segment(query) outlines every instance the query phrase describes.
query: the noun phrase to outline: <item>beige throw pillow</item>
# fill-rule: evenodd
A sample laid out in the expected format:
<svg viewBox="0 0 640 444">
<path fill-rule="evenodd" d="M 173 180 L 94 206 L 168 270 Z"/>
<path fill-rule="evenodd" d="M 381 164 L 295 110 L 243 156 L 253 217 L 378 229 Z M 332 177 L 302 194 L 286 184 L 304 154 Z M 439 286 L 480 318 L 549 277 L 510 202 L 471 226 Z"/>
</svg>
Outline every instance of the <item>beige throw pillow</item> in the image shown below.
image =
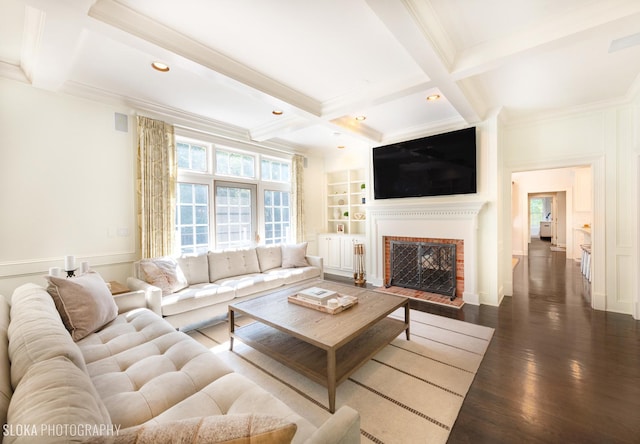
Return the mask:
<svg viewBox="0 0 640 444">
<path fill-rule="evenodd" d="M 52 276 L 45 276 L 49 283 L 47 290 L 53 299 L 65 326 L 72 336 L 73 340 L 77 341 L 92 333 L 114 319 L 118 313 L 117 306 L 106 283 L 98 273 L 91 271 L 74 278 L 64 278 Z"/>
<path fill-rule="evenodd" d="M 305 267 L 309 265 L 306 259 L 307 242 L 300 243 L 291 245 L 282 245 L 282 268 L 288 268 Z"/>
<path fill-rule="evenodd" d="M 146 282 L 160 288 L 164 296 L 180 291 L 188 286 L 187 280 L 177 262 L 174 258 L 168 257 L 162 257 L 164 258 L 145 259 L 140 262 L 140 266 L 144 272 Z"/>
</svg>

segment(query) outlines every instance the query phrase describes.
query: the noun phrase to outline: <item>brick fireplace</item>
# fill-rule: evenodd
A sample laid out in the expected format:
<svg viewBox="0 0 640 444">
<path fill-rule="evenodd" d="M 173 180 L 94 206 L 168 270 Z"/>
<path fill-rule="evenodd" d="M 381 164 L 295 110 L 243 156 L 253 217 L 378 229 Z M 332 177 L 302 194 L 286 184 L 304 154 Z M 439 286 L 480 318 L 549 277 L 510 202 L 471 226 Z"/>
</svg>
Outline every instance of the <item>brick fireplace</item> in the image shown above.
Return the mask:
<svg viewBox="0 0 640 444">
<path fill-rule="evenodd" d="M 436 244 L 451 244 L 455 245 L 455 287 L 454 296 L 458 298 L 462 297 L 464 293 L 464 241 L 459 239 L 420 238 L 416 237 L 390 236 L 383 236 L 384 246 L 384 256 L 385 260 L 384 267 L 384 281 L 385 285 L 391 283 L 391 279 L 393 275 L 391 264 L 391 248 L 394 241 L 413 243 Z M 393 285 L 403 286 L 394 281 Z M 450 295 L 447 293 L 439 293 L 441 294 Z M 416 288 L 410 286 L 406 288 Z M 440 292 L 433 291 L 435 294 Z"/>
<path fill-rule="evenodd" d="M 374 285 L 383 286 L 388 282 L 389 275 L 388 262 L 388 245 L 391 240 L 416 240 L 426 242 L 456 242 L 456 298 L 462 298 L 467 303 L 479 305 L 478 282 L 478 259 L 477 255 L 478 235 L 478 215 L 485 202 L 448 202 L 446 203 L 424 203 L 408 205 L 374 204 L 368 205 L 367 212 L 369 256 L 368 261 L 368 281 Z"/>
</svg>

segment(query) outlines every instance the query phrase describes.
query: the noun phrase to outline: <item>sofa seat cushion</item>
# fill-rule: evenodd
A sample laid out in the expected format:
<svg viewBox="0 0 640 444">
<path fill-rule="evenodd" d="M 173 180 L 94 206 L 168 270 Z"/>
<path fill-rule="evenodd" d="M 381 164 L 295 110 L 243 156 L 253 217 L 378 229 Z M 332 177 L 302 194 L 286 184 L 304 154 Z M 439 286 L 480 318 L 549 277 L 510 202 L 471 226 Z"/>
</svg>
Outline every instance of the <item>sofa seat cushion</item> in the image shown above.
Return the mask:
<svg viewBox="0 0 640 444">
<path fill-rule="evenodd" d="M 239 298 L 264 291 L 275 289 L 283 285 L 284 285 L 284 280 L 281 276 L 274 274 L 257 273 L 257 274 L 240 275 L 231 278 L 221 279 L 215 283 L 221 285 L 228 287 L 234 288 L 235 292 L 235 297 Z"/>
<path fill-rule="evenodd" d="M 115 320 L 108 324 L 101 330 L 90 335 L 77 342 L 79 349 L 87 364 L 110 357 L 167 334 L 176 332 L 170 324 L 163 322 L 159 316 L 147 309 L 137 309 L 119 315 Z"/>
<path fill-rule="evenodd" d="M 296 283 L 307 279 L 316 278 L 320 277 L 320 269 L 316 267 L 310 266 L 305 267 L 293 268 L 279 268 L 273 269 L 268 271 L 267 274 L 271 275 L 275 275 L 279 277 L 283 281 L 284 285 Z"/>
<path fill-rule="evenodd" d="M 36 442 L 40 443 L 55 442 L 67 442 L 64 435 L 60 437 L 61 425 L 82 425 L 83 430 L 93 426 L 98 430 L 112 431 L 109 414 L 87 374 L 80 370 L 74 363 L 63 357 L 56 357 L 36 363 L 30 367 L 16 388 L 9 408 L 7 420 L 8 428 L 18 430 L 18 425 L 35 427 L 31 430 L 38 436 L 30 436 L 17 434 L 5 436 L 3 442 Z M 69 436 L 69 442 L 81 440 L 80 436 Z M 52 428 L 50 434 L 45 426 L 49 424 Z M 70 434 L 74 429 L 68 428 Z"/>
<path fill-rule="evenodd" d="M 151 421 L 153 423 L 158 423 L 202 416 L 203 414 L 210 415 L 235 415 L 250 414 L 271 415 L 296 424 L 298 430 L 295 437 L 295 442 L 303 442 L 314 433 L 316 427 L 296 413 L 288 406 L 254 382 L 239 373 L 230 373 L 216 380 L 197 393 L 172 407 Z"/>
<path fill-rule="evenodd" d="M 169 316 L 232 300 L 236 295 L 234 286 L 215 283 L 202 283 L 189 286 L 188 288 L 162 298 L 162 312 L 164 316 Z"/>
<path fill-rule="evenodd" d="M 130 348 L 126 346 L 118 336 L 104 343 L 103 353 L 107 350 L 112 350 L 111 355 L 87 363 L 87 370 L 111 417 L 112 423 L 126 427 L 141 424 L 160 414 L 175 404 L 191 396 L 212 382 L 233 371 L 223 361 L 205 347 L 185 334 L 171 329 L 171 331 L 140 343 L 141 335 L 131 335 Z M 153 315 L 160 324 L 169 325 L 158 316 Z M 85 350 L 84 344 L 80 349 Z"/>
<path fill-rule="evenodd" d="M 216 282 L 221 279 L 255 273 L 260 273 L 258 258 L 255 247 L 250 249 L 223 251 L 219 252 L 208 252 L 209 270 L 209 276 L 210 282 Z"/>
<path fill-rule="evenodd" d="M 60 356 L 66 357 L 80 369 L 86 372 L 85 362 L 82 353 L 65 327 L 51 297 L 44 288 L 33 284 L 25 284 L 16 289 L 12 295 L 10 316 L 11 320 L 8 330 L 9 345 L 8 350 L 11 367 L 11 379 L 14 389 L 32 364 Z"/>
</svg>

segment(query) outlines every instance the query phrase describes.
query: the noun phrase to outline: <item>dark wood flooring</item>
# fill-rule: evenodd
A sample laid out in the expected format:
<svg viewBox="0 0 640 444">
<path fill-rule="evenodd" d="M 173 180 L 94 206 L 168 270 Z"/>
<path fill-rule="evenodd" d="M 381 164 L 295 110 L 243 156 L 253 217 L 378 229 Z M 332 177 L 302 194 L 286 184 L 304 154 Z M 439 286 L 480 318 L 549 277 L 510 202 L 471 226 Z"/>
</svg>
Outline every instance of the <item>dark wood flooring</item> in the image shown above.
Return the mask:
<svg viewBox="0 0 640 444">
<path fill-rule="evenodd" d="M 531 245 L 529 257 L 522 257 L 514 269 L 514 296 L 505 298 L 499 307 L 465 305 L 462 310 L 440 314 L 495 328 L 494 336 L 450 435 L 449 443 L 640 443 L 640 321 L 635 321 L 632 316 L 591 310 L 589 288 L 577 262 L 566 259 L 565 252 L 551 252 L 549 243 L 536 240 Z"/>
<path fill-rule="evenodd" d="M 635 321 L 632 316 L 591 310 L 589 288 L 577 262 L 566 259 L 565 252 L 551 252 L 549 243 L 537 240 L 531 244 L 529 257 L 522 257 L 514 269 L 514 296 L 505 297 L 500 307 L 466 305 L 459 310 L 418 302 L 412 308 L 495 328 L 494 336 L 450 434 L 448 443 L 518 443 L 640 443 L 640 321 Z"/>
</svg>

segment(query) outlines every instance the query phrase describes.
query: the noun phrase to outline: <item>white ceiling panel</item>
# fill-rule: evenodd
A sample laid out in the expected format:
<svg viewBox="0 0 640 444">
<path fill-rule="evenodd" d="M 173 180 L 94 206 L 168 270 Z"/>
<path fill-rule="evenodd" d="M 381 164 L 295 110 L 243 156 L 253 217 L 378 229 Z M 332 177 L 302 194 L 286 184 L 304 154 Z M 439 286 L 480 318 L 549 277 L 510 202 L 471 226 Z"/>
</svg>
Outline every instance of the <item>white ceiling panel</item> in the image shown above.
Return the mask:
<svg viewBox="0 0 640 444">
<path fill-rule="evenodd" d="M 315 150 L 360 149 L 477 124 L 492 110 L 503 109 L 505 119 L 514 121 L 547 113 L 626 100 L 640 80 L 640 47 L 632 36 L 640 34 L 640 2 L 636 0 L 484 0 L 308 0 L 235 1 L 223 0 L 3 0 L 0 4 L 0 75 L 33 83 L 37 87 L 95 98 L 120 98 L 140 109 L 162 110 L 163 115 L 178 122 L 198 121 L 200 129 L 210 129 L 295 151 Z M 149 67 L 154 58 L 170 63 L 171 71 L 162 75 Z M 442 95 L 440 102 L 426 102 L 425 97 L 436 91 Z M 614 40 L 626 43 L 617 51 L 608 51 Z M 358 114 L 367 116 L 363 123 L 353 120 Z M 272 114 L 274 108 L 284 111 L 280 117 Z"/>
</svg>

